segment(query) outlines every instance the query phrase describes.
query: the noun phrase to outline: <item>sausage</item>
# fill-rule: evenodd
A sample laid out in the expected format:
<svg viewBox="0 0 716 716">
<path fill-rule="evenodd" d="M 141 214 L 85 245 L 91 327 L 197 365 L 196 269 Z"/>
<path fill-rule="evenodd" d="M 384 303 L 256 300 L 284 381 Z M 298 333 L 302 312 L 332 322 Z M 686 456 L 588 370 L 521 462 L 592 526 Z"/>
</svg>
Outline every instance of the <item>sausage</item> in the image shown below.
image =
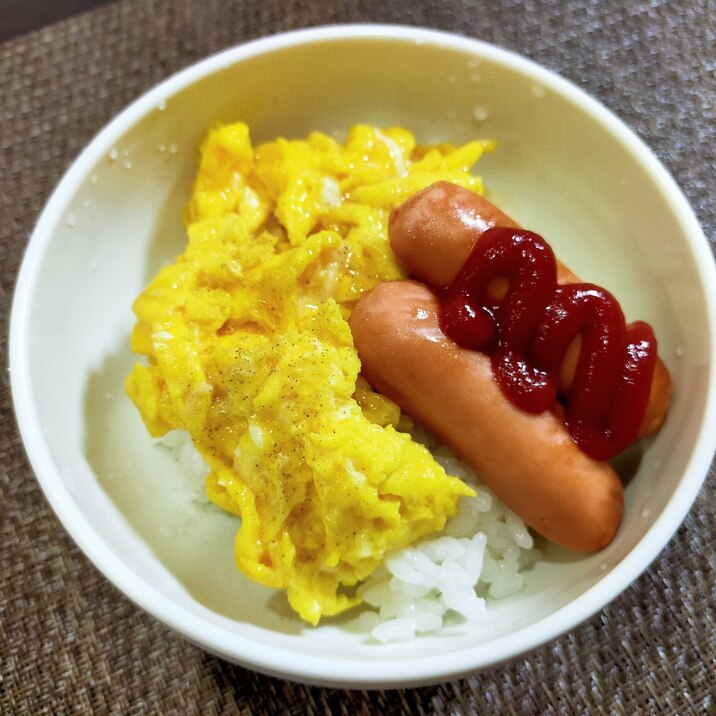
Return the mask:
<svg viewBox="0 0 716 716">
<path fill-rule="evenodd" d="M 390 242 L 394 252 L 411 277 L 437 289 L 447 287 L 467 259 L 475 243 L 486 230 L 494 226 L 502 226 L 519 229 L 519 225 L 484 198 L 452 183 L 442 181 L 429 186 L 391 212 L 389 227 Z M 669 405 L 671 393 L 671 378 L 664 362 L 657 358 L 648 405 L 638 433 L 637 438 L 652 434 L 663 425 Z M 564 397 L 568 395 L 578 360 L 581 339 L 577 336 L 568 349 L 562 367 L 560 378 L 560 394 Z M 557 261 L 557 279 L 559 284 L 581 282 L 565 265 Z"/>
<path fill-rule="evenodd" d="M 443 288 L 448 286 L 469 256 L 473 246 L 483 233 L 494 226 L 502 226 L 518 229 L 522 227 L 484 198 L 450 182 L 440 181 L 419 192 L 391 212 L 389 223 L 389 236 L 392 249 L 411 277 L 435 288 Z M 578 282 L 579 278 L 558 261 L 557 266 L 558 283 Z"/>
<path fill-rule="evenodd" d="M 425 285 L 410 280 L 381 283 L 359 300 L 350 317 L 350 326 L 365 378 L 378 390 L 399 404 L 406 412 L 431 430 L 486 481 L 497 497 L 540 534 L 567 549 L 583 552 L 600 550 L 612 540 L 623 514 L 623 490 L 620 480 L 608 463 L 591 460 L 573 441 L 556 413 L 527 414 L 505 399 L 493 377 L 489 356 L 463 348 L 444 335 L 439 326 L 437 297 Z"/>
</svg>

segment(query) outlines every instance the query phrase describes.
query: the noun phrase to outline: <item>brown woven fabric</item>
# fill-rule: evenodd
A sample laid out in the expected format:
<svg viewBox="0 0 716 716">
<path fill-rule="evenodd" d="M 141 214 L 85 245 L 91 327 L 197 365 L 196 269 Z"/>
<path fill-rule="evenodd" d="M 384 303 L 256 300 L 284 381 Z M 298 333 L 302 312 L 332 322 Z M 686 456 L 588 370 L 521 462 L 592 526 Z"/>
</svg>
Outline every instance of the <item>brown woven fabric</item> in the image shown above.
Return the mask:
<svg viewBox="0 0 716 716">
<path fill-rule="evenodd" d="M 0 710 L 4 714 L 141 714 L 252 714 L 716 713 L 716 489 L 712 473 L 684 525 L 647 573 L 600 614 L 560 639 L 506 665 L 443 686 L 390 692 L 350 692 L 307 687 L 261 676 L 204 654 L 140 611 L 101 577 L 65 534 L 46 503 L 28 465 L 13 421 L 7 373 L 3 371 L 0 383 Z M 60 175 L 90 137 L 127 103 L 169 73 L 226 46 L 277 31 L 330 22 L 373 21 L 418 24 L 462 32 L 525 54 L 578 83 L 616 112 L 645 139 L 683 187 L 709 237 L 715 236 L 716 212 L 712 196 L 716 151 L 715 15 L 707 0 L 689 2 L 598 0 L 592 2 L 488 0 L 334 0 L 331 4 L 308 0 L 125 0 L 0 45 L 0 349 L 5 364 L 10 300 L 17 270 L 33 222 Z"/>
</svg>

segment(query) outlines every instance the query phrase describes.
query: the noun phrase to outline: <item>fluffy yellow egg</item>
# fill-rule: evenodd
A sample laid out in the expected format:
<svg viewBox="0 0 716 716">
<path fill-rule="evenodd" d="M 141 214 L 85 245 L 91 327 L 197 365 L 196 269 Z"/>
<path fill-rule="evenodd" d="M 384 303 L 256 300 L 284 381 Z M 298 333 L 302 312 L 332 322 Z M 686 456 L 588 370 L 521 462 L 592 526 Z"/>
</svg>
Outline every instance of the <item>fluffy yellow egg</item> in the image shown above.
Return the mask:
<svg viewBox="0 0 716 716">
<path fill-rule="evenodd" d="M 352 588 L 378 566 L 387 554 L 439 529 L 457 509 L 459 498 L 473 492 L 457 478 L 446 475 L 427 449 L 396 429 L 401 412 L 392 402 L 372 391 L 362 378 L 347 319 L 360 295 L 382 281 L 403 278 L 387 240 L 388 212 L 421 188 L 444 178 L 481 193 L 481 181 L 469 172 L 489 142 L 418 149 L 411 133 L 404 129 L 355 126 L 343 143 L 316 132 L 304 140 L 278 140 L 253 148 L 246 124 L 213 127 L 203 144 L 198 174 L 185 216 L 189 241 L 185 253 L 159 273 L 133 304 L 137 320 L 132 336 L 132 349 L 146 357 L 130 374 L 125 387 L 155 438 L 173 429 L 184 429 L 212 469 L 206 480 L 208 496 L 222 508 L 240 517 L 235 546 L 236 564 L 242 572 L 259 583 L 285 590 L 292 607 L 310 624 L 359 603 Z"/>
</svg>

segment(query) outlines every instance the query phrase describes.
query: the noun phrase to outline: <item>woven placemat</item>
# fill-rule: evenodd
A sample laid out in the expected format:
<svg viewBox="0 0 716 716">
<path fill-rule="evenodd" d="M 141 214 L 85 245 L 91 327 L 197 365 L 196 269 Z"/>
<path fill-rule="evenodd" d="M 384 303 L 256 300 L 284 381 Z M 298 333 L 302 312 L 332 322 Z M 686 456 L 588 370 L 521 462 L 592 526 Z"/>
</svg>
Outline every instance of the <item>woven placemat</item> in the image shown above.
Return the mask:
<svg viewBox="0 0 716 716">
<path fill-rule="evenodd" d="M 258 675 L 215 658 L 194 647 L 140 611 L 109 584 L 70 541 L 46 503 L 28 465 L 13 421 L 7 372 L 0 379 L 0 710 L 4 714 L 140 714 L 244 714 L 715 713 L 716 649 L 716 492 L 713 471 L 686 521 L 652 567 L 607 608 L 573 632 L 509 664 L 437 687 L 385 692 L 350 692 L 302 686 Z M 0 350 L 6 363 L 9 308 L 16 274 L 33 222 L 62 172 L 93 134 L 134 97 L 170 73 L 221 48 L 273 32 L 329 22 L 376 21 L 433 26 L 481 38 L 526 55 L 576 82 L 616 112 L 650 145 L 684 189 L 709 237 L 714 237 L 716 214 L 712 193 L 716 160 L 716 84 L 714 80 L 716 15 L 707 0 L 680 3 L 661 0 L 572 2 L 549 0 L 545 2 L 445 0 L 335 0 L 329 4 L 304 0 L 165 0 L 125 0 L 0 45 Z"/>
</svg>

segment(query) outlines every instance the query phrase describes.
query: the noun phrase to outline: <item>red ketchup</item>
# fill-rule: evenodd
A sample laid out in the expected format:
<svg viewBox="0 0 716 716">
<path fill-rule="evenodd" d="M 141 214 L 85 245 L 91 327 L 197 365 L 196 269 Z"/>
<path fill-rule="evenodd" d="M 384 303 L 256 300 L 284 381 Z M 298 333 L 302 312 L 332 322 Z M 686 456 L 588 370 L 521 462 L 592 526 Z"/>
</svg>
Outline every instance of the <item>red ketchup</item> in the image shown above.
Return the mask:
<svg viewBox="0 0 716 716">
<path fill-rule="evenodd" d="M 567 396 L 562 396 L 565 424 L 572 437 L 584 452 L 595 459 L 604 460 L 619 454 L 635 440 L 647 407 L 657 355 L 656 339 L 650 326 L 642 321 L 626 325 L 619 303 L 607 290 L 589 283 L 558 284 L 556 260 L 550 247 L 538 234 L 520 229 L 493 227 L 485 232 L 475 245 L 468 259 L 443 295 L 440 318 L 441 327 L 445 334 L 461 346 L 490 355 L 493 374 L 502 391 L 511 402 L 525 411 L 536 413 L 552 408 L 556 403 L 560 369 L 567 349 L 576 335 L 581 335 L 582 345 L 574 379 Z"/>
</svg>

